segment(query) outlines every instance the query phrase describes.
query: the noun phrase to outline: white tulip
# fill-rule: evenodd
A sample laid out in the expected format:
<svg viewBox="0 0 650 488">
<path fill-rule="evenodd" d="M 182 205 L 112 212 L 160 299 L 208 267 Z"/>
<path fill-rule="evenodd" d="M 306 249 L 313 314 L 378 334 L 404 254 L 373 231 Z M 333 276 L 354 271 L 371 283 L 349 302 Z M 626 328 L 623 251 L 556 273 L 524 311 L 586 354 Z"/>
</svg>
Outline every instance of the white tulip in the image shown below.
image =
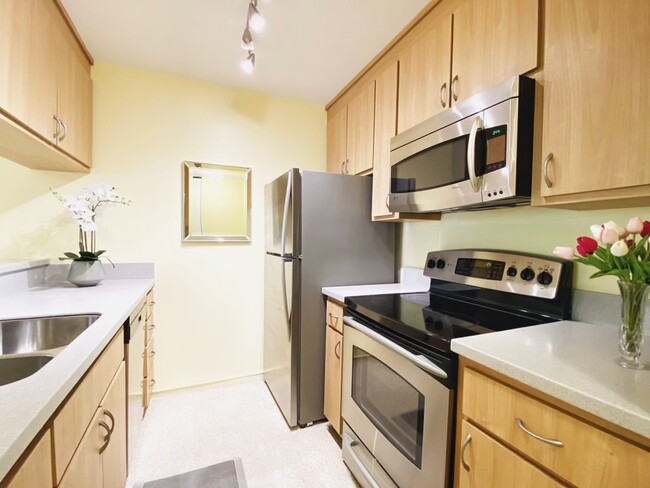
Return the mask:
<svg viewBox="0 0 650 488">
<path fill-rule="evenodd" d="M 554 248 L 553 253 L 555 255 L 564 259 L 570 260 L 574 257 L 574 253 L 573 248 L 559 246 Z"/>
<path fill-rule="evenodd" d="M 603 224 L 606 229 L 610 229 L 616 232 L 616 233 L 619 237 L 623 237 L 627 235 L 628 233 L 625 228 L 617 224 L 617 223 L 613 221 L 609 221 L 604 224 Z"/>
<path fill-rule="evenodd" d="M 626 226 L 627 231 L 633 234 L 638 234 L 642 232 L 643 230 L 643 223 L 639 217 L 632 217 L 634 218 L 630 218 Z"/>
<path fill-rule="evenodd" d="M 619 240 L 612 245 L 610 249 L 613 256 L 621 257 L 627 255 L 629 250 L 627 243 L 623 240 Z"/>
<path fill-rule="evenodd" d="M 596 240 L 601 241 L 601 236 L 603 228 L 603 226 L 599 224 L 595 224 L 590 226 L 590 229 L 593 236 Z"/>
</svg>

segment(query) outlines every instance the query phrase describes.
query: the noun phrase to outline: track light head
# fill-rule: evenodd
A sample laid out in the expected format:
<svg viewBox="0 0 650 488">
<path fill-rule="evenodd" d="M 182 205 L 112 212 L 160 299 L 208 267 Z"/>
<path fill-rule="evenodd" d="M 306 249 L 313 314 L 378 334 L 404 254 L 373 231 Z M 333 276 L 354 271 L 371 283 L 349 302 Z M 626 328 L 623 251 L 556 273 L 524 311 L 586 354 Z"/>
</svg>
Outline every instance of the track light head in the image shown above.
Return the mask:
<svg viewBox="0 0 650 488">
<path fill-rule="evenodd" d="M 255 55 L 253 51 L 249 51 L 248 55 L 245 60 L 242 61 L 241 66 L 242 70 L 246 73 L 248 74 L 252 74 L 254 70 L 255 60 Z"/>
<path fill-rule="evenodd" d="M 254 32 L 260 32 L 264 29 L 265 23 L 265 19 L 261 15 L 258 10 L 256 6 L 257 4 L 257 0 L 252 0 L 249 5 L 248 20 L 248 24 Z"/>
</svg>

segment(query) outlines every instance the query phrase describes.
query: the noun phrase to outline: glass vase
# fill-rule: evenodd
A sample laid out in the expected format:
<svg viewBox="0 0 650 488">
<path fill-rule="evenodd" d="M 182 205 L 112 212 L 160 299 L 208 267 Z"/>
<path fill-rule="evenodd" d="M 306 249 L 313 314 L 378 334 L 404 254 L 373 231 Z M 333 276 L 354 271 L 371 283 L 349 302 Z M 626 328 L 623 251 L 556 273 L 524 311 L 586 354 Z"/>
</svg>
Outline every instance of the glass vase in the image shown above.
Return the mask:
<svg viewBox="0 0 650 488">
<path fill-rule="evenodd" d="M 646 306 L 650 286 L 644 283 L 619 281 L 618 283 L 622 300 L 621 316 L 622 320 L 619 332 L 619 350 L 621 357 L 618 362 L 622 367 L 633 369 L 643 369 L 644 365 L 639 360 L 641 353 L 644 340 L 643 332 Z"/>
</svg>

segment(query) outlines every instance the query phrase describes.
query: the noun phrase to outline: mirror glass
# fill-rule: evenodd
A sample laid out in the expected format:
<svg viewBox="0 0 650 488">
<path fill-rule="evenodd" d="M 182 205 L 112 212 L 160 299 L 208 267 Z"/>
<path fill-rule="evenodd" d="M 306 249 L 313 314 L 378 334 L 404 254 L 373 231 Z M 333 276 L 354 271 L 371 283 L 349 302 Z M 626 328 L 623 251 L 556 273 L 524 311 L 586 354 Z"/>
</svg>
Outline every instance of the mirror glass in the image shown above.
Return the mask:
<svg viewBox="0 0 650 488">
<path fill-rule="evenodd" d="M 250 200 L 251 168 L 192 162 L 183 162 L 183 198 L 184 202 L 183 221 L 183 241 L 250 242 Z"/>
</svg>

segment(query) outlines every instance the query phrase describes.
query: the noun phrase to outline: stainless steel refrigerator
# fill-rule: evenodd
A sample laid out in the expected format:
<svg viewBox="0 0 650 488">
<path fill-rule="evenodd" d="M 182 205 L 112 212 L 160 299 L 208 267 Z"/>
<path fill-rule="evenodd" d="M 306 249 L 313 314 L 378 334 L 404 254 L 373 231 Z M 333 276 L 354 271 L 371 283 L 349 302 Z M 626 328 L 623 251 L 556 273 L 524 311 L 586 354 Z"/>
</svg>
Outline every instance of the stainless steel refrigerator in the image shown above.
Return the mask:
<svg viewBox="0 0 650 488">
<path fill-rule="evenodd" d="M 266 231 L 264 343 L 264 379 L 289 426 L 304 426 L 323 418 L 324 359 L 325 355 L 325 300 L 320 289 L 325 286 L 394 282 L 395 258 L 394 254 L 395 224 L 371 222 L 371 178 L 293 169 L 265 186 L 265 219 Z"/>
</svg>

